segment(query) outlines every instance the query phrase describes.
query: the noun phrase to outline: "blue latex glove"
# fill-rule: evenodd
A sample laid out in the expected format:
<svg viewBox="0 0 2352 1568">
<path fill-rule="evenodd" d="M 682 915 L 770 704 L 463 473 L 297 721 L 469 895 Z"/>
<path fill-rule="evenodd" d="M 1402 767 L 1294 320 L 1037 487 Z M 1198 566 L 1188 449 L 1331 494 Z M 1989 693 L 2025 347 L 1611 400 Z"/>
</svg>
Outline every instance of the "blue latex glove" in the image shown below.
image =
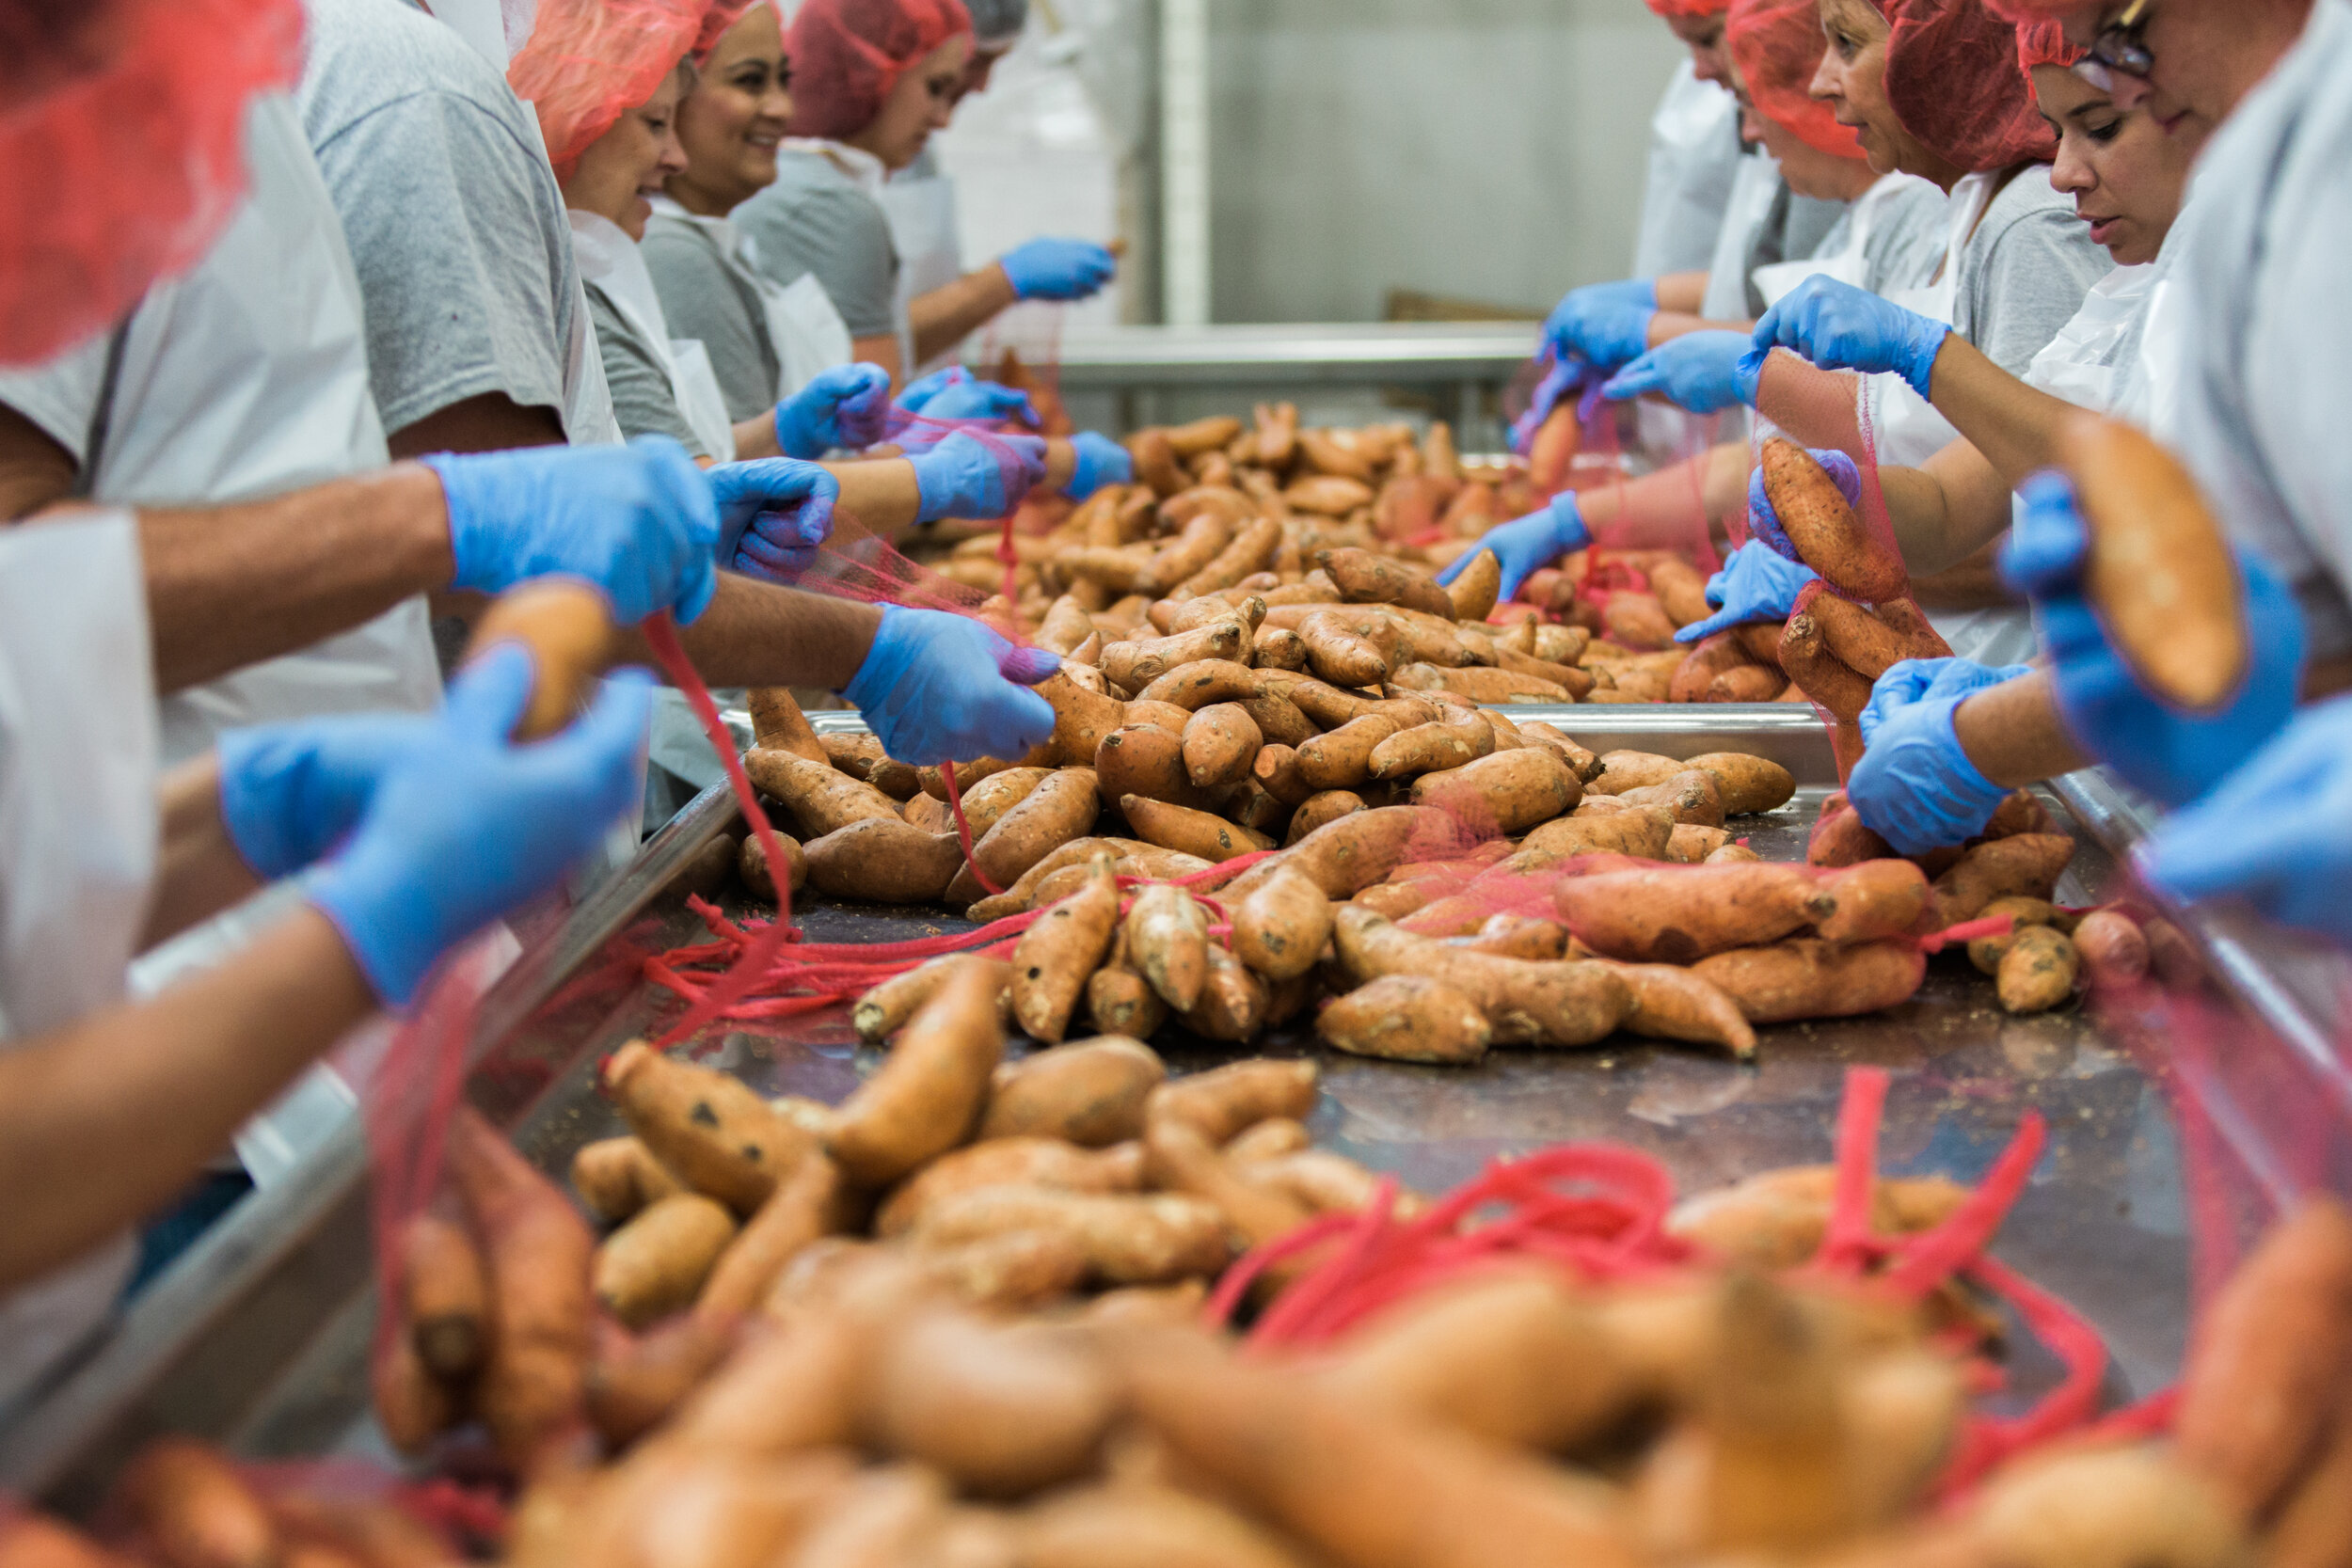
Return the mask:
<svg viewBox="0 0 2352 1568">
<path fill-rule="evenodd" d="M 543 742 L 517 746 L 506 739 L 530 696 L 533 664 L 526 650 L 510 644 L 484 655 L 451 683 L 446 709 L 380 769 L 346 844 L 306 879 L 305 895 L 336 924 L 377 995 L 392 1006 L 405 1006 L 442 952 L 552 885 L 593 849 L 637 799 L 651 706 L 651 679 L 642 671 L 622 671 L 607 680 L 594 705 L 571 728 Z"/>
<path fill-rule="evenodd" d="M 1044 474 L 1044 440 L 1035 436 L 990 436 L 984 439 L 968 432 L 954 432 L 929 451 L 909 457 L 916 471 L 920 499 L 919 520 L 927 522 L 948 516 L 983 520 L 1001 517 L 1015 508 Z"/>
<path fill-rule="evenodd" d="M 1589 366 L 1574 356 L 1552 358 L 1534 391 L 1528 408 L 1511 426 L 1508 436 L 1509 450 L 1522 456 L 1530 454 L 1534 437 L 1562 399 L 1580 397 L 1595 374 Z"/>
<path fill-rule="evenodd" d="M 2033 477 L 2019 490 L 2025 504 L 1999 558 L 2005 581 L 2033 600 L 2040 634 L 2050 654 L 2060 715 L 2073 737 L 2135 786 L 2170 806 L 2184 805 L 2211 788 L 2230 768 L 2286 727 L 2294 712 L 2307 645 L 2303 621 L 2289 591 L 2261 559 L 2242 551 L 2236 556 L 2252 660 L 2242 691 L 2219 713 L 2196 718 L 2176 711 L 2140 687 L 2082 594 L 2081 570 L 2089 541 L 2068 481 L 2050 472 Z"/>
<path fill-rule="evenodd" d="M 1120 443 L 1095 432 L 1081 432 L 1071 438 L 1076 456 L 1076 467 L 1063 493 L 1072 499 L 1083 500 L 1109 483 L 1127 484 L 1134 483 L 1133 455 Z"/>
<path fill-rule="evenodd" d="M 2236 895 L 2273 919 L 2348 943 L 2352 939 L 2352 698 L 2339 698 L 2303 712 L 2220 783 L 2207 798 L 2169 817 L 2135 853 L 2139 872 L 2157 890 L 2186 903 Z"/>
<path fill-rule="evenodd" d="M 998 421 L 1011 419 L 1035 428 L 1040 420 L 1027 394 L 974 377 L 967 369 L 955 365 L 913 383 L 898 399 L 898 408 L 930 421 L 968 420 Z M 946 433 L 918 424 L 897 435 L 897 442 L 906 451 L 928 450 Z"/>
<path fill-rule="evenodd" d="M 441 479 L 456 569 L 450 586 L 494 594 L 532 578 L 561 574 L 581 578 L 606 593 L 618 624 L 632 625 L 659 610 L 673 610 L 682 624 L 699 617 L 714 594 L 721 523 L 702 471 L 673 439 L 648 435 L 622 447 L 539 447 L 474 454 L 435 453 L 421 459 Z"/>
<path fill-rule="evenodd" d="M 1865 290 L 1818 275 L 1806 278 L 1768 310 L 1756 325 L 1741 371 L 1752 388 L 1771 349 L 1786 346 L 1820 368 L 1901 375 L 1923 399 L 1929 398 L 1933 363 L 1951 329 L 1948 325 L 1906 309 Z"/>
<path fill-rule="evenodd" d="M 1641 355 L 1602 386 L 1601 396 L 1620 401 L 1653 392 L 1693 413 L 1710 413 L 1755 399 L 1755 380 L 1738 375 L 1739 362 L 1751 344 L 1748 336 L 1737 332 L 1709 330 L 1684 334 Z"/>
<path fill-rule="evenodd" d="M 216 741 L 221 814 L 231 839 L 247 866 L 264 881 L 284 878 L 314 863 L 345 835 L 359 817 L 378 780 L 390 764 L 434 732 L 438 721 L 423 715 L 341 715 L 223 731 Z"/>
<path fill-rule="evenodd" d="M 1655 280 L 1629 279 L 1578 288 L 1565 294 L 1544 323 L 1543 338 L 1563 360 L 1574 356 L 1603 372 L 1612 372 L 1645 352 L 1648 322 L 1657 308 Z"/>
<path fill-rule="evenodd" d="M 1761 465 L 1750 472 L 1748 526 L 1753 536 L 1790 562 L 1801 562 L 1801 556 L 1780 523 L 1765 484 Z M 1857 466 L 1845 452 L 1834 449 L 1807 449 L 1852 508 L 1862 506 L 1862 484 Z"/>
<path fill-rule="evenodd" d="M 794 471 L 763 488 L 764 499 L 739 536 L 728 568 L 747 577 L 789 585 L 809 569 L 829 534 L 840 491 L 836 477 L 817 465 L 781 459 Z M 714 478 L 725 470 L 712 469 Z"/>
<path fill-rule="evenodd" d="M 746 556 L 755 565 L 764 559 L 755 549 L 747 551 L 747 542 L 755 531 L 768 535 L 771 548 L 814 547 L 829 533 L 834 500 L 838 495 L 838 483 L 820 466 L 796 459 L 777 458 L 720 465 L 700 472 L 721 518 L 718 560 L 731 569 L 763 575 L 746 563 Z M 803 538 L 810 527 L 817 529 L 813 539 Z"/>
<path fill-rule="evenodd" d="M 861 450 L 884 439 L 889 404 L 890 373 L 879 366 L 860 363 L 829 368 L 774 409 L 774 426 L 779 445 L 786 457 L 815 459 L 834 449 Z"/>
<path fill-rule="evenodd" d="M 2027 666 L 1990 667 L 1957 658 L 1901 660 L 1882 674 L 1859 721 L 1867 750 L 1847 782 L 1847 795 L 1863 821 L 1904 856 L 1959 845 L 1980 833 L 2010 790 L 1988 781 L 1963 752 L 1953 727 L 1956 708 L 1972 694 L 2026 673 Z"/>
<path fill-rule="evenodd" d="M 1492 529 L 1478 540 L 1476 547 L 1458 556 L 1438 576 L 1440 585 L 1450 585 L 1480 552 L 1495 553 L 1502 573 L 1497 601 L 1508 601 L 1530 574 L 1589 544 L 1591 536 L 1581 518 L 1574 493 L 1563 490 L 1545 509 Z"/>
<path fill-rule="evenodd" d="M 1804 564 L 1785 559 L 1760 541 L 1753 540 L 1732 551 L 1722 569 L 1709 578 L 1705 589 L 1707 600 L 1717 608 L 1717 613 L 1677 631 L 1676 641 L 1692 644 L 1730 627 L 1755 621 L 1782 621 L 1792 613 L 1798 594 L 1819 576 Z"/>
<path fill-rule="evenodd" d="M 1038 238 L 1001 255 L 998 261 L 1019 298 L 1061 301 L 1084 299 L 1100 292 L 1117 272 L 1118 261 L 1105 246 L 1090 242 L 1063 238 Z"/>
<path fill-rule="evenodd" d="M 921 767 L 990 756 L 1018 759 L 1052 736 L 1057 716 L 1045 698 L 1027 689 L 1057 673 L 1061 660 L 1044 650 L 1016 647 L 977 621 L 948 613 L 886 605 L 871 650 L 842 695 L 857 705 L 891 757 Z"/>
</svg>

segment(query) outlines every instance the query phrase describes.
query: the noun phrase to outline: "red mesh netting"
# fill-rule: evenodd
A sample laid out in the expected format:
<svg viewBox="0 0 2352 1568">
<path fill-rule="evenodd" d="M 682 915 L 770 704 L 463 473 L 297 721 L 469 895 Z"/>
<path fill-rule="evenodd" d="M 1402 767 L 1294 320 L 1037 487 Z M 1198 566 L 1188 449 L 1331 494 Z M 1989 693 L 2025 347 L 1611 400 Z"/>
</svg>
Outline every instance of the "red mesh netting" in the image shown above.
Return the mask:
<svg viewBox="0 0 2352 1568">
<path fill-rule="evenodd" d="M 1666 19 L 1699 18 L 1718 14 L 1725 9 L 1728 0 L 1645 0 L 1655 14 Z"/>
<path fill-rule="evenodd" d="M 557 179 L 568 182 L 586 150 L 614 126 L 624 113 L 648 101 L 701 37 L 707 8 L 703 0 L 541 0 L 531 39 L 509 65 L 507 76 L 516 94 L 534 107 Z"/>
<path fill-rule="evenodd" d="M 871 123 L 901 76 L 949 40 L 973 31 L 969 14 L 961 0 L 807 0 L 793 20 L 786 40 L 787 55 L 792 65 L 794 111 L 789 132 L 796 136 L 844 139 Z"/>
<path fill-rule="evenodd" d="M 2069 42 L 2061 24 L 2053 21 L 2021 23 L 2016 29 L 2020 68 L 2028 72 L 2035 67 L 2045 65 L 2070 69 L 2086 55 L 2087 51 Z"/>
<path fill-rule="evenodd" d="M 705 60 L 724 35 L 750 11 L 754 4 L 773 4 L 775 0 L 716 0 L 707 6 L 692 49 L 692 57 L 698 64 Z"/>
<path fill-rule="evenodd" d="M 1893 25 L 1885 57 L 1884 88 L 1888 103 L 1913 135 L 1963 168 L 1976 171 L 1998 169 L 2021 163 L 2047 163 L 2056 155 L 2056 135 L 2036 107 L 2028 81 L 2019 67 L 2013 25 L 1977 0 L 1883 0 L 1881 8 Z"/>
<path fill-rule="evenodd" d="M 293 84 L 301 71 L 304 19 L 299 0 L 122 0 L 74 6 L 0 0 L 0 165 L 12 181 L 11 218 L 0 228 L 0 364 L 37 363 L 100 332 L 125 314 L 158 278 L 188 267 L 205 252 L 246 189 L 242 134 L 248 102 L 258 93 Z"/>
<path fill-rule="evenodd" d="M 1806 0 L 1734 0 L 1726 24 L 1727 46 L 1757 110 L 1817 150 L 1843 158 L 1857 159 L 1863 156 L 1856 130 L 1838 123 L 1828 105 L 1811 96 L 1808 88 L 1824 49 L 1818 5 Z"/>
</svg>

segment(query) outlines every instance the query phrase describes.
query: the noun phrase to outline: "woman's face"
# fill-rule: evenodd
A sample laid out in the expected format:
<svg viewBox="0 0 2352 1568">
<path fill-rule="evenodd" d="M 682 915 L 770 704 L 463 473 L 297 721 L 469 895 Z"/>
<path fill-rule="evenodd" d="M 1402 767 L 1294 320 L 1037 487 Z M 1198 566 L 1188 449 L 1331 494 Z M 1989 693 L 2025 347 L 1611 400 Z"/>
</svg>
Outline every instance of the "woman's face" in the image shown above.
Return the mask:
<svg viewBox="0 0 2352 1568">
<path fill-rule="evenodd" d="M 1829 104 L 1836 120 L 1856 130 L 1870 169 L 1879 175 L 1896 171 L 1920 172 L 1905 161 L 1917 145 L 1885 100 L 1883 78 L 1890 26 L 1868 0 L 1820 0 L 1820 13 L 1826 47 L 1809 88 L 1812 97 Z"/>
<path fill-rule="evenodd" d="M 1782 177 L 1795 194 L 1820 200 L 1851 200 L 1868 188 L 1875 177 L 1861 160 L 1836 156 L 1812 146 L 1763 112 L 1756 104 L 1743 74 L 1738 71 L 1736 61 L 1726 60 L 1733 67 L 1730 84 L 1740 106 L 1740 132 L 1743 142 L 1761 143 L 1779 165 Z"/>
<path fill-rule="evenodd" d="M 667 75 L 660 88 L 645 103 L 624 113 L 614 126 L 585 150 L 563 189 L 567 207 L 602 215 L 625 230 L 632 240 L 642 240 L 651 210 L 647 198 L 661 192 L 668 178 L 687 168 L 687 159 L 676 135 L 675 115 L 691 73 L 684 65 Z"/>
<path fill-rule="evenodd" d="M 2041 111 L 2060 138 L 2050 179 L 2057 189 L 2074 195 L 2077 215 L 2090 225 L 2091 237 L 2122 266 L 2153 261 L 2179 211 L 2189 166 L 2198 149 L 2187 138 L 2169 135 L 2145 110 L 2121 111 L 2110 97 L 2064 67 L 2039 64 L 2030 71 Z"/>
<path fill-rule="evenodd" d="M 1726 15 L 1721 10 L 1700 16 L 1672 16 L 1667 19 L 1667 26 L 1690 51 L 1696 79 L 1729 87 L 1731 75 L 1729 56 L 1724 45 Z"/>
<path fill-rule="evenodd" d="M 903 168 L 916 160 L 933 131 L 946 127 L 965 87 L 974 38 L 967 32 L 947 40 L 898 78 L 874 119 L 845 141 L 876 156 L 888 169 Z"/>
<path fill-rule="evenodd" d="M 775 181 L 777 150 L 793 110 L 787 90 L 789 72 L 775 8 L 755 3 L 722 39 L 706 63 L 696 85 L 679 105 L 677 131 L 688 166 L 669 181 L 669 193 L 691 212 L 720 216 Z"/>
</svg>

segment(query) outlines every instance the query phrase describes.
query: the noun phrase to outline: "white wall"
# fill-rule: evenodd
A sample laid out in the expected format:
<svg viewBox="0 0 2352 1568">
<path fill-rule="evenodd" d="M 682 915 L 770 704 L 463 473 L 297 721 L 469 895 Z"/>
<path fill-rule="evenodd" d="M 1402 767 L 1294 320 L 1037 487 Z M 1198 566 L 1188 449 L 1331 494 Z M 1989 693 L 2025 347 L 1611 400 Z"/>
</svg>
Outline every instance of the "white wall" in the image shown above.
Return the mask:
<svg viewBox="0 0 2352 1568">
<path fill-rule="evenodd" d="M 1651 111 L 1680 48 L 1640 0 L 1213 0 L 1214 318 L 1227 322 L 1377 320 L 1390 287 L 1544 309 L 1571 285 L 1622 276 L 1631 254 Z"/>
</svg>

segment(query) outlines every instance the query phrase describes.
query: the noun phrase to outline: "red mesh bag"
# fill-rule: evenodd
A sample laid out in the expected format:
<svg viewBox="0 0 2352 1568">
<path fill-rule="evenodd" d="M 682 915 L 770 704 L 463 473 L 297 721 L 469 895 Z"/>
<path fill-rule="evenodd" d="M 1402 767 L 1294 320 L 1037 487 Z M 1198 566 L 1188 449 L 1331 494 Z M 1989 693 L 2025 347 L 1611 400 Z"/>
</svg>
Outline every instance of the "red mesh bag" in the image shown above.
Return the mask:
<svg viewBox="0 0 2352 1568">
<path fill-rule="evenodd" d="M 2054 21 L 2019 22 L 2016 29 L 2020 68 L 2029 73 L 2034 67 L 2045 65 L 2070 69 L 2086 55 L 2087 51 L 2069 42 L 2061 24 Z"/>
<path fill-rule="evenodd" d="M 124 315 L 158 278 L 187 268 L 205 252 L 246 190 L 242 137 L 247 103 L 258 93 L 292 85 L 301 72 L 304 17 L 298 0 L 126 0 L 77 5 L 0 0 L 0 168 L 9 172 L 11 217 L 0 230 L 0 364 L 36 363 L 92 336 Z"/>
<path fill-rule="evenodd" d="M 1824 47 L 1817 6 L 1804 0 L 1735 0 L 1727 20 L 1727 44 L 1756 110 L 1817 150 L 1850 160 L 1863 157 L 1855 129 L 1838 123 L 1827 105 L 1810 96 L 1809 86 Z"/>
<path fill-rule="evenodd" d="M 2054 159 L 2057 137 L 2038 112 L 2027 79 L 2019 66 L 2014 26 L 1977 0 L 1887 0 L 1880 7 L 1894 29 L 1885 53 L 1884 88 L 1889 104 L 1914 136 L 1964 169 L 1981 171 Z"/>
<path fill-rule="evenodd" d="M 617 123 L 624 113 L 649 100 L 699 39 L 707 11 L 702 0 L 541 0 L 532 38 L 511 63 L 506 76 L 516 94 L 534 107 L 557 178 L 569 181 L 585 150 Z"/>
<path fill-rule="evenodd" d="M 793 20 L 785 43 L 794 75 L 792 135 L 841 140 L 870 123 L 901 76 L 946 41 L 973 30 L 969 14 L 961 0 L 808 0 Z"/>
</svg>

